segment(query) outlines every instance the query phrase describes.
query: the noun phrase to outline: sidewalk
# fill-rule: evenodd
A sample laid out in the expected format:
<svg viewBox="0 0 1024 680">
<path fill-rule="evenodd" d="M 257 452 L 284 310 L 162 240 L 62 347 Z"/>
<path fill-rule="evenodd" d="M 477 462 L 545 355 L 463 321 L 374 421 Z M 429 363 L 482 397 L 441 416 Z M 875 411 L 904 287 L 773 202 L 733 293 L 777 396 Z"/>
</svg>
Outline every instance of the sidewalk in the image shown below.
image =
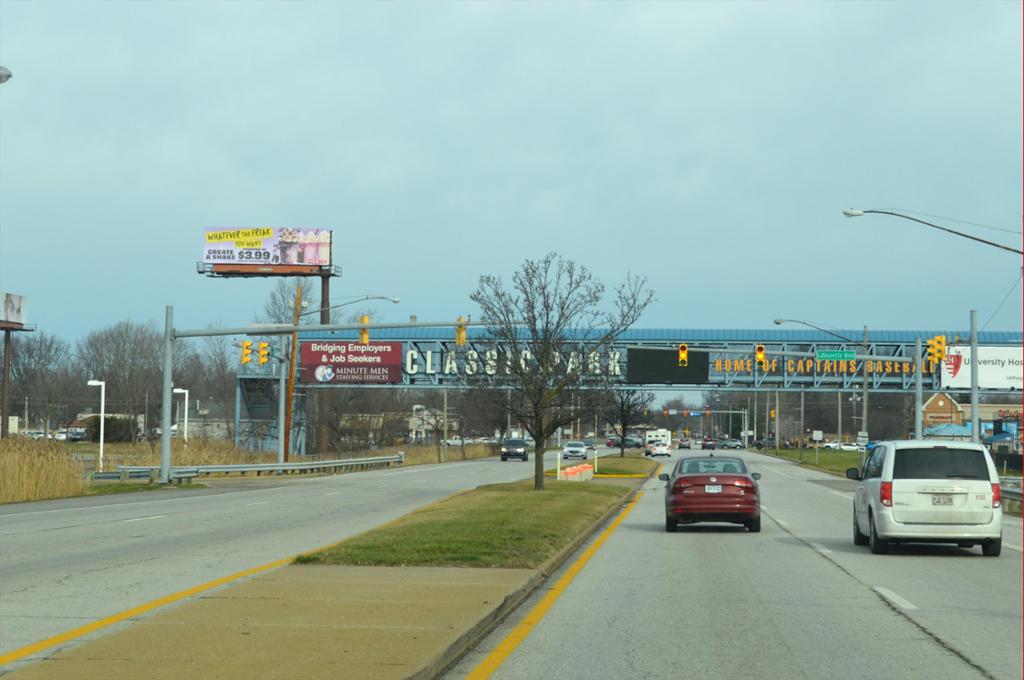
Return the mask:
<svg viewBox="0 0 1024 680">
<path fill-rule="evenodd" d="M 433 678 L 475 644 L 577 550 L 588 537 L 622 509 L 614 506 L 605 516 L 539 569 L 504 569 L 291 565 L 209 592 L 188 601 L 130 621 L 128 625 L 26 665 L 3 677 L 15 680 L 189 680 L 317 679 L 376 680 Z M 615 480 L 638 489 L 643 480 Z"/>
</svg>

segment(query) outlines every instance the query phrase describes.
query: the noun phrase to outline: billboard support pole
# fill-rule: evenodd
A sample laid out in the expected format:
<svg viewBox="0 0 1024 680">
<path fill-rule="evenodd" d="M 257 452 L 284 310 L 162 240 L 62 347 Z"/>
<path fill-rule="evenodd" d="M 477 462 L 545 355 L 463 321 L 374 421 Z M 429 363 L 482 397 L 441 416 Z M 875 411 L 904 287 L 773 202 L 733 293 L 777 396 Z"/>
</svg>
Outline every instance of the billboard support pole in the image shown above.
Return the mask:
<svg viewBox="0 0 1024 680">
<path fill-rule="evenodd" d="M 174 335 L 173 324 L 173 309 L 172 305 L 167 305 L 165 311 L 165 327 L 163 343 L 163 365 L 161 415 L 161 452 L 160 481 L 163 485 L 168 483 L 171 463 L 171 420 L 172 396 L 173 344 Z"/>
<path fill-rule="evenodd" d="M 0 438 L 6 439 L 9 435 L 10 391 L 11 360 L 12 348 L 12 331 L 9 329 L 4 329 L 4 338 L 3 375 L 2 397 L 0 395 Z"/>
<path fill-rule="evenodd" d="M 291 333 L 291 351 L 288 356 L 288 378 L 284 427 L 284 463 L 290 460 L 292 415 L 294 386 L 294 376 L 296 359 L 295 355 L 297 350 L 297 329 Z M 302 295 L 302 286 L 298 286 L 296 290 L 294 317 L 293 325 L 298 327 Z"/>
<path fill-rule="evenodd" d="M 316 441 L 318 453 L 325 453 L 329 445 L 328 437 L 329 433 L 327 426 L 328 414 L 330 410 L 329 405 L 331 393 L 325 390 L 317 393 L 317 418 Z M 321 275 L 321 300 L 320 323 L 324 325 L 330 325 L 330 275 Z"/>
<path fill-rule="evenodd" d="M 972 309 L 970 313 L 970 359 L 971 365 L 970 369 L 971 388 L 970 392 L 972 413 L 971 414 L 971 438 L 972 442 L 980 443 L 981 439 L 980 424 L 978 379 L 978 345 L 977 322 L 977 311 Z"/>
</svg>

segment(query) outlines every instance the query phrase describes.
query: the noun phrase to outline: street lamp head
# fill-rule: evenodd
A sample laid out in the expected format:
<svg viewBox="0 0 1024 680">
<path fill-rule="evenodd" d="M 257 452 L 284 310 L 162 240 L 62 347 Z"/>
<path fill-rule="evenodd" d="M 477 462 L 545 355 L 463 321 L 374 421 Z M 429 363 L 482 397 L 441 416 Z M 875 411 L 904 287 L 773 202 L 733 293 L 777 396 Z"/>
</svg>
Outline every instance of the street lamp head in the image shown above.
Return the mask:
<svg viewBox="0 0 1024 680">
<path fill-rule="evenodd" d="M 773 322 L 775 325 L 779 325 L 783 324 L 785 320 L 783 319 L 774 319 Z"/>
<path fill-rule="evenodd" d="M 8 69 L 4 67 L 0 66 L 0 84 L 7 82 L 12 76 L 12 72 Z"/>
<path fill-rule="evenodd" d="M 388 298 L 392 303 L 397 304 L 401 301 L 400 300 L 398 297 L 390 297 L 392 298 Z"/>
<path fill-rule="evenodd" d="M 849 218 L 863 216 L 864 214 L 863 210 L 851 209 L 844 209 L 843 212 L 844 215 Z"/>
<path fill-rule="evenodd" d="M 102 386 L 105 384 L 104 381 L 89 379 L 87 383 L 88 386 Z"/>
</svg>

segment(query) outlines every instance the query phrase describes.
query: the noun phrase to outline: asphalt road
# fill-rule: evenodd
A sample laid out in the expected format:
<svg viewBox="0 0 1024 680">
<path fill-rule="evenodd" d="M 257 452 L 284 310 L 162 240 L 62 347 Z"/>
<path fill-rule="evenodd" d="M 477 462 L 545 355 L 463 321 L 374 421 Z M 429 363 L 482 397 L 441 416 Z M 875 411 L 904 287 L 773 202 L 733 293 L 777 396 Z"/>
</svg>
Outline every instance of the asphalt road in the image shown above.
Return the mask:
<svg viewBox="0 0 1024 680">
<path fill-rule="evenodd" d="M 292 476 L 223 481 L 208 489 L 160 491 L 0 506 L 0 653 L 9 652 L 141 604 L 244 570 L 315 549 L 370 529 L 458 491 L 481 485 L 533 477 L 533 455 L 528 463 L 488 459 L 320 477 Z M 554 466 L 554 452 L 546 456 Z"/>
<path fill-rule="evenodd" d="M 1021 669 L 1021 520 L 1005 517 L 1003 556 L 983 558 L 979 550 L 938 545 L 895 547 L 890 555 L 877 556 L 851 542 L 852 482 L 755 453 L 741 452 L 753 470 L 762 472 L 763 531 L 757 535 L 724 524 L 684 528 L 677 535 L 664 532 L 663 482 L 650 481 L 634 508 L 539 622 L 491 677 L 503 680 L 542 678 L 602 680 L 754 677 L 767 680 L 893 678 L 897 680 L 1020 679 Z M 445 676 L 449 680 L 466 677 L 524 618 L 560 576 L 561 572 Z"/>
</svg>

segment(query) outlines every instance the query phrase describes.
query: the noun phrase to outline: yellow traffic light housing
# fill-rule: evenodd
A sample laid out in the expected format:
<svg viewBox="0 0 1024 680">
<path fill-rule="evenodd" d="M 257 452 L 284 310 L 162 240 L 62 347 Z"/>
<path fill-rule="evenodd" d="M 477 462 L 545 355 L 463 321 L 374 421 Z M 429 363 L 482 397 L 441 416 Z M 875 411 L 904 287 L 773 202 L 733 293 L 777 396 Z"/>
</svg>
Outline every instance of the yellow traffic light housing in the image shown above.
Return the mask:
<svg viewBox="0 0 1024 680">
<path fill-rule="evenodd" d="M 761 365 L 763 369 L 766 368 L 767 364 L 765 352 L 765 348 L 764 344 L 757 344 L 755 347 L 755 364 Z"/>
<path fill-rule="evenodd" d="M 258 364 L 263 365 L 269 362 L 270 358 L 270 342 L 260 342 L 258 345 Z"/>
<path fill-rule="evenodd" d="M 680 343 L 678 346 L 678 367 L 688 367 L 688 345 L 685 343 Z"/>
<path fill-rule="evenodd" d="M 464 346 L 467 342 L 467 332 L 466 319 L 460 315 L 456 321 L 455 334 L 455 344 L 458 346 Z"/>
<path fill-rule="evenodd" d="M 927 354 L 929 362 L 934 363 L 941 363 L 946 358 L 946 337 L 940 335 L 927 340 L 927 344 L 928 350 Z"/>
<path fill-rule="evenodd" d="M 247 340 L 242 342 L 241 363 L 242 365 L 252 362 L 252 351 L 253 342 Z"/>
<path fill-rule="evenodd" d="M 365 345 L 369 344 L 369 328 L 365 327 L 369 324 L 370 318 L 367 314 L 360 317 L 360 323 L 364 325 L 364 327 L 360 329 L 359 334 L 359 343 Z"/>
</svg>

